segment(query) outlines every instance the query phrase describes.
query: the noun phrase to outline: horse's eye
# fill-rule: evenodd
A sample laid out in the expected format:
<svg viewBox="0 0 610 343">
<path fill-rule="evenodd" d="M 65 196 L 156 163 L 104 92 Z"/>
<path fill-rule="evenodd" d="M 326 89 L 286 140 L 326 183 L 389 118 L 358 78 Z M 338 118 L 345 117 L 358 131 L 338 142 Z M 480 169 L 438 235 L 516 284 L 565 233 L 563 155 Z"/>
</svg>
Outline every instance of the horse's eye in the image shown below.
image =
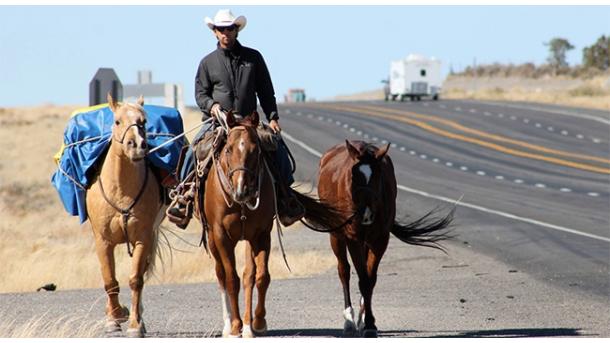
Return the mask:
<svg viewBox="0 0 610 343">
<path fill-rule="evenodd" d="M 120 121 L 118 120 L 116 120 L 115 123 L 115 125 L 118 125 L 116 126 L 120 125 Z"/>
<path fill-rule="evenodd" d="M 231 153 L 231 149 L 227 148 L 226 150 L 225 148 L 225 152 L 227 155 Z"/>
</svg>

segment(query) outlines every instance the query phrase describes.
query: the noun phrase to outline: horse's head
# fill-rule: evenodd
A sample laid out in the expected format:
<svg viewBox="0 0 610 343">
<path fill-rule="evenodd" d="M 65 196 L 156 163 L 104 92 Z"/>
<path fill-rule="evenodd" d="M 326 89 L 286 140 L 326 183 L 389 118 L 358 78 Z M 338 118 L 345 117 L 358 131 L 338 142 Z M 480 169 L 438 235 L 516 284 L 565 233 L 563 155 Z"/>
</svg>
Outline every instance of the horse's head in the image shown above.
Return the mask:
<svg viewBox="0 0 610 343">
<path fill-rule="evenodd" d="M 222 151 L 221 164 L 227 176 L 230 188 L 230 194 L 234 201 L 241 203 L 249 201 L 257 197 L 259 188 L 259 183 L 261 176 L 260 172 L 263 167 L 262 163 L 261 148 L 258 142 L 256 129 L 259 123 L 259 117 L 256 111 L 238 122 L 231 113 L 227 113 L 227 123 L 230 129 L 227 135 L 226 143 Z"/>
<path fill-rule="evenodd" d="M 145 126 L 146 122 L 146 114 L 143 108 L 144 101 L 141 95 L 137 101 L 137 104 L 133 104 L 125 103 L 119 104 L 109 93 L 107 98 L 109 106 L 114 115 L 114 125 L 112 131 L 112 138 L 115 143 L 121 144 L 123 153 L 132 161 L 138 161 L 144 158 L 148 151 Z"/>
<path fill-rule="evenodd" d="M 362 216 L 361 225 L 371 225 L 374 221 L 377 210 L 383 207 L 383 193 L 382 162 L 390 146 L 389 144 L 379 149 L 373 145 L 365 143 L 353 144 L 346 139 L 346 144 L 347 150 L 354 163 L 351 170 L 352 181 L 351 186 L 352 200 L 359 215 Z"/>
</svg>

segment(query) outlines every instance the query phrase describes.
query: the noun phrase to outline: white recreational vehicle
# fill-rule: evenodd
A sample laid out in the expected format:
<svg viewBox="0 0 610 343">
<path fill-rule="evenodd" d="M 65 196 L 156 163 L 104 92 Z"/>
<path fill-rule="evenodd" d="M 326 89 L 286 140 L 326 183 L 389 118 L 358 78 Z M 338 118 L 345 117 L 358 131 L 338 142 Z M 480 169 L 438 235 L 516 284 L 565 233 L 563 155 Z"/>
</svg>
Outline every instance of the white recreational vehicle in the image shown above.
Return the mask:
<svg viewBox="0 0 610 343">
<path fill-rule="evenodd" d="M 406 59 L 399 60 L 391 62 L 389 82 L 389 92 L 386 96 L 386 100 L 398 100 L 403 101 L 406 97 L 412 100 L 421 100 L 422 97 L 429 96 L 434 100 L 438 100 L 442 82 L 441 75 L 441 62 L 433 57 L 429 59 L 423 56 L 414 54 L 410 54 Z"/>
</svg>

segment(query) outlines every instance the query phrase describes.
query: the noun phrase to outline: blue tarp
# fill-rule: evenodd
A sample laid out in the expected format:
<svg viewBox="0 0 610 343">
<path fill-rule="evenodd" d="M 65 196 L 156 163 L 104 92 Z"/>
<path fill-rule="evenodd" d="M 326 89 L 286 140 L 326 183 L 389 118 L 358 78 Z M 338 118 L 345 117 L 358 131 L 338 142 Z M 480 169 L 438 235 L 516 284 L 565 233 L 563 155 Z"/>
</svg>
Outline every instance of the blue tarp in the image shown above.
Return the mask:
<svg viewBox="0 0 610 343">
<path fill-rule="evenodd" d="M 53 175 L 51 181 L 57 191 L 66 211 L 72 215 L 78 215 L 81 223 L 87 220 L 85 198 L 86 190 L 90 185 L 92 176 L 90 171 L 109 146 L 110 142 L 114 117 L 112 112 L 107 106 L 103 107 L 96 106 L 75 114 L 69 121 L 64 133 L 64 143 L 63 152 L 60 152 L 57 171 Z M 183 133 L 183 123 L 179 112 L 175 108 L 151 105 L 143 105 L 147 115 L 146 132 L 150 150 L 178 135 Z M 174 173 L 178 160 L 180 151 L 183 145 L 187 143 L 185 138 L 178 139 L 147 156 L 148 160 L 155 166 Z"/>
</svg>

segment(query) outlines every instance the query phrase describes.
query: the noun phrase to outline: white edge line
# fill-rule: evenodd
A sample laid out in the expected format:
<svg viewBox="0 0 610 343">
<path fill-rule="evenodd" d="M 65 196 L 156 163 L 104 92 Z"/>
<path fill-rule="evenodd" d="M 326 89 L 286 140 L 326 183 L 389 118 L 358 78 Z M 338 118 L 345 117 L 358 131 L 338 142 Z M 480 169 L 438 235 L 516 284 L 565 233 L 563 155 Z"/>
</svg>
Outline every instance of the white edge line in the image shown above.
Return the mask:
<svg viewBox="0 0 610 343">
<path fill-rule="evenodd" d="M 610 125 L 610 120 L 600 117 L 592 115 L 581 113 L 576 113 L 549 108 L 521 105 L 500 103 L 485 101 L 476 101 L 476 102 L 498 106 L 503 106 L 510 107 L 518 109 L 525 109 L 558 114 L 575 117 L 588 119 L 600 122 L 605 124 Z"/>
<path fill-rule="evenodd" d="M 304 149 L 308 152 L 317 157 L 320 158 L 322 157 L 322 154 L 316 150 L 310 147 L 305 143 L 295 138 L 286 132 L 286 131 L 282 130 L 281 135 L 299 146 Z"/>
<path fill-rule="evenodd" d="M 458 205 L 501 216 L 508 218 L 517 220 L 553 229 L 570 233 L 587 237 L 608 242 L 610 242 L 610 238 L 608 238 L 583 232 L 568 228 L 540 221 L 528 218 L 522 217 L 512 214 L 496 210 L 486 208 L 481 206 L 468 203 L 454 199 L 452 199 L 441 196 L 430 194 L 426 192 L 414 189 L 401 185 L 397 185 L 398 189 L 408 192 L 417 194 L 426 197 L 431 198 Z"/>
<path fill-rule="evenodd" d="M 528 218 L 522 217 L 512 214 L 496 210 L 490 209 L 477 205 L 464 202 L 433 194 L 411 188 L 398 184 L 397 188 L 404 191 L 420 195 L 426 197 L 466 207 L 484 212 L 498 215 L 504 217 L 528 223 L 545 227 L 556 230 L 570 233 L 607 242 L 610 242 L 610 238 L 599 236 L 552 224 Z M 305 143 L 295 138 L 284 131 L 282 131 L 282 136 L 286 138 L 304 149 L 316 157 L 320 158 L 322 154 Z"/>
</svg>

